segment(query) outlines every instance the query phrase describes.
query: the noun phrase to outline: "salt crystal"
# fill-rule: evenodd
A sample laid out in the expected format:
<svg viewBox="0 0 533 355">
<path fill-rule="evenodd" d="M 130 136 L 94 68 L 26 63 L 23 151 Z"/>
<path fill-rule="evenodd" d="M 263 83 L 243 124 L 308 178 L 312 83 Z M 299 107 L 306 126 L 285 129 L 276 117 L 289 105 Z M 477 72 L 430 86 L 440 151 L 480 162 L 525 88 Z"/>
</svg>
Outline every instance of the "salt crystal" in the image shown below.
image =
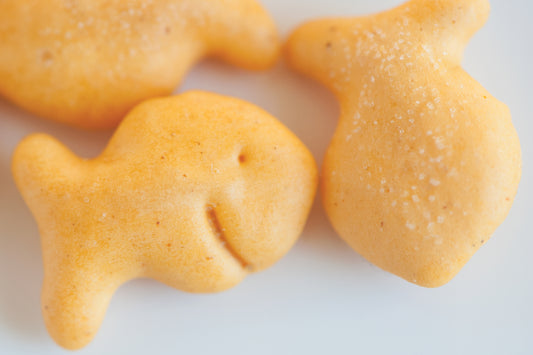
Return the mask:
<svg viewBox="0 0 533 355">
<path fill-rule="evenodd" d="M 434 186 L 438 186 L 442 183 L 441 182 L 437 180 L 432 178 L 431 180 L 430 178 L 430 184 Z"/>
</svg>

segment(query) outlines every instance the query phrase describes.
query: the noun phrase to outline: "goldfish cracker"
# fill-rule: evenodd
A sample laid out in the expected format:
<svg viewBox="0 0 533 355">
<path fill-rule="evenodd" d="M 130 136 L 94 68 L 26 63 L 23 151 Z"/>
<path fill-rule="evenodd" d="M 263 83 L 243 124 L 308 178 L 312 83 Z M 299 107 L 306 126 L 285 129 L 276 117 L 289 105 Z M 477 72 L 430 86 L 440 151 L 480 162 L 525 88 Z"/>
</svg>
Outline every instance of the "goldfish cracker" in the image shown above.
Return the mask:
<svg viewBox="0 0 533 355">
<path fill-rule="evenodd" d="M 521 152 L 518 138 L 507 107 L 492 96 L 460 67 L 463 50 L 469 39 L 485 22 L 489 13 L 489 3 L 485 0 L 412 0 L 392 10 L 374 15 L 355 18 L 333 18 L 309 22 L 296 29 L 286 44 L 286 58 L 293 68 L 325 84 L 336 94 L 341 106 L 340 122 L 325 157 L 321 190 L 324 206 L 336 231 L 350 246 L 375 265 L 420 286 L 437 287 L 450 281 L 504 220 L 510 210 L 521 177 Z"/>
<path fill-rule="evenodd" d="M 14 154 L 12 169 L 15 180 L 39 227 L 44 259 L 44 282 L 42 294 L 42 310 L 48 330 L 57 343 L 66 348 L 77 349 L 89 343 L 99 328 L 113 293 L 122 284 L 134 278 L 149 277 L 186 292 L 215 292 L 225 290 L 237 284 L 248 274 L 270 267 L 291 248 L 302 231 L 315 194 L 317 174 L 313 157 L 296 136 L 270 115 L 254 106 L 240 100 L 202 92 L 189 92 L 179 96 L 150 100 L 136 107 L 124 120 L 101 155 L 91 160 L 80 159 L 50 136 L 39 134 L 30 136 L 21 142 Z"/>
<path fill-rule="evenodd" d="M 213 56 L 247 69 L 265 69 L 274 64 L 279 52 L 279 42 L 274 22 L 255 0 L 162 0 L 142 1 L 98 0 L 69 1 L 8 0 L 0 2 L 0 94 L 21 107 L 37 115 L 79 127 L 96 129 L 115 127 L 131 108 L 145 99 L 170 94 L 180 82 L 192 65 L 205 56 Z"/>
</svg>

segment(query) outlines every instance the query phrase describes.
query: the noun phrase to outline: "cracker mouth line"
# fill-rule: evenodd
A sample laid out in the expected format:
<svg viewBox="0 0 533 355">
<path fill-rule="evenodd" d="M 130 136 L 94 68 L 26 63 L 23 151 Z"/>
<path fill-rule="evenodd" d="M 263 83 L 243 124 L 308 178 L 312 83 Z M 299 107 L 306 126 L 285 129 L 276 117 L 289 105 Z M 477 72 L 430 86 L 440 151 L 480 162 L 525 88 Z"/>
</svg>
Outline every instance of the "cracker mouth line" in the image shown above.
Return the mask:
<svg viewBox="0 0 533 355">
<path fill-rule="evenodd" d="M 244 269 L 251 269 L 251 264 L 247 262 L 244 258 L 237 253 L 228 241 L 226 237 L 223 229 L 218 218 L 215 207 L 211 204 L 207 204 L 205 208 L 208 221 L 213 233 L 217 238 L 221 244 L 230 254 L 242 267 Z"/>
</svg>

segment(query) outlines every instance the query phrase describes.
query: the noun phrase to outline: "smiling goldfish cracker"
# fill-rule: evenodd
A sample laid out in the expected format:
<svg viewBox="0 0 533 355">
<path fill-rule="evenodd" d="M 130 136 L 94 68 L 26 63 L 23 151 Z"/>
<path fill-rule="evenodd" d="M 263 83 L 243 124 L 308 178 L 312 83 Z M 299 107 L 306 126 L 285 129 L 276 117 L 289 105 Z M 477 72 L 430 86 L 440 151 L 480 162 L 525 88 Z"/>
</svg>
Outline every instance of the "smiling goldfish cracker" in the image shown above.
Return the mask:
<svg viewBox="0 0 533 355">
<path fill-rule="evenodd" d="M 79 159 L 53 138 L 41 134 L 29 136 L 15 150 L 12 167 L 15 181 L 37 221 L 41 235 L 44 264 L 44 283 L 42 295 L 42 310 L 49 332 L 58 344 L 69 349 L 81 348 L 91 341 L 100 325 L 113 294 L 120 285 L 134 278 L 149 277 L 181 290 L 191 292 L 215 292 L 225 290 L 239 283 L 247 274 L 265 269 L 282 257 L 293 245 L 302 231 L 315 194 L 317 174 L 313 157 L 296 136 L 270 115 L 254 106 L 240 100 L 202 92 L 190 92 L 179 96 L 150 100 L 136 107 L 124 120 L 102 154 L 91 160 Z"/>
</svg>

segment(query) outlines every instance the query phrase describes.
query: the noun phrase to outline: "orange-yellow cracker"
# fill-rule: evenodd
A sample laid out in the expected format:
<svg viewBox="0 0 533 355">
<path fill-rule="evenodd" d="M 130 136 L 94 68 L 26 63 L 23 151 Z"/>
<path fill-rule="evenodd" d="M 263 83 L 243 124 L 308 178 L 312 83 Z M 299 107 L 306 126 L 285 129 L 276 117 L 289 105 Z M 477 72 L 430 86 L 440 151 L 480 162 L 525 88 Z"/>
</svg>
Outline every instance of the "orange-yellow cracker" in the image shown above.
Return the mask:
<svg viewBox="0 0 533 355">
<path fill-rule="evenodd" d="M 190 92 L 179 96 L 150 100 L 136 107 L 125 119 L 102 154 L 91 160 L 80 159 L 50 136 L 39 134 L 30 136 L 21 142 L 14 154 L 12 168 L 15 180 L 39 227 L 44 258 L 44 282 L 42 294 L 42 310 L 48 330 L 57 343 L 69 349 L 81 348 L 90 342 L 99 328 L 112 295 L 119 286 L 131 279 L 143 277 L 154 278 L 172 287 L 189 292 L 214 292 L 227 289 L 239 283 L 247 274 L 267 268 L 279 259 L 292 247 L 303 228 L 315 194 L 317 175 L 314 159 L 299 139 L 273 117 L 254 106 L 241 100 L 200 92 Z"/>
<path fill-rule="evenodd" d="M 83 128 L 114 128 L 131 108 L 145 99 L 170 94 L 180 82 L 191 66 L 205 56 L 214 56 L 241 67 L 251 69 L 265 69 L 274 64 L 279 52 L 279 41 L 275 25 L 264 9 L 254 0 L 105 0 L 52 0 L 48 1 L 30 0 L 6 0 L 0 2 L 0 94 L 21 107 L 37 115 Z"/>
<path fill-rule="evenodd" d="M 478 249 L 487 241 L 509 212 L 518 186 L 521 174 L 521 152 L 518 138 L 507 107 L 493 97 L 461 68 L 460 63 L 466 42 L 485 22 L 489 13 L 489 3 L 485 0 L 412 0 L 392 10 L 371 16 L 327 19 L 310 22 L 296 29 L 286 44 L 286 58 L 293 68 L 327 85 L 337 96 L 341 106 L 340 122 L 324 160 L 321 190 L 324 206 L 335 229 L 346 242 L 372 263 L 411 282 L 428 287 L 439 287 L 452 279 Z"/>
</svg>

